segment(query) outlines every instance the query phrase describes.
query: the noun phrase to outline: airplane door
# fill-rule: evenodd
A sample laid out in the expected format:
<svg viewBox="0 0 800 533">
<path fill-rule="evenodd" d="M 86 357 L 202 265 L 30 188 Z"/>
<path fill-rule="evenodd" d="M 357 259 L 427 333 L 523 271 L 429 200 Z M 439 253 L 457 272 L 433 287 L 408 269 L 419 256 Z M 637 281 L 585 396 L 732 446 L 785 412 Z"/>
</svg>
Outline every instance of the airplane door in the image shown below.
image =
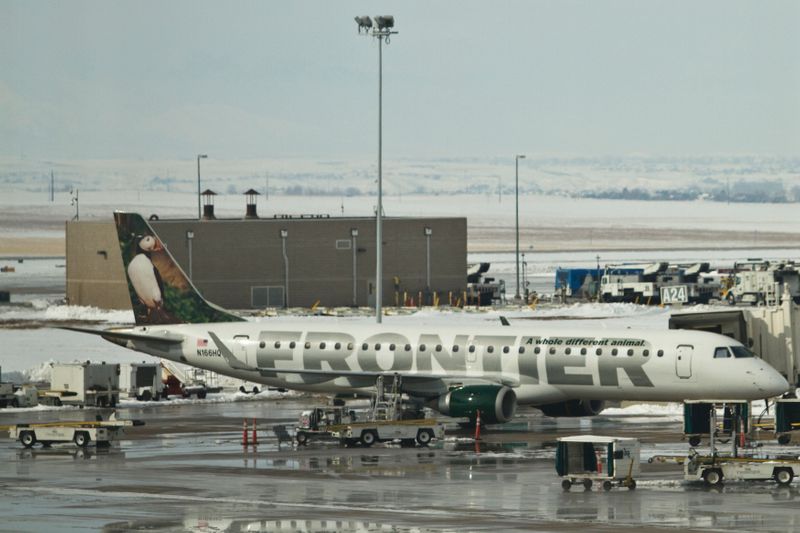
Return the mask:
<svg viewBox="0 0 800 533">
<path fill-rule="evenodd" d="M 234 355 L 242 362 L 249 366 L 255 367 L 257 366 L 256 357 L 255 343 L 251 342 L 248 335 L 236 335 L 234 338 L 234 345 L 232 346 Z"/>
<path fill-rule="evenodd" d="M 676 364 L 676 372 L 678 377 L 685 379 L 691 377 L 691 367 L 693 350 L 693 346 L 689 345 L 680 345 L 677 347 Z"/>
</svg>

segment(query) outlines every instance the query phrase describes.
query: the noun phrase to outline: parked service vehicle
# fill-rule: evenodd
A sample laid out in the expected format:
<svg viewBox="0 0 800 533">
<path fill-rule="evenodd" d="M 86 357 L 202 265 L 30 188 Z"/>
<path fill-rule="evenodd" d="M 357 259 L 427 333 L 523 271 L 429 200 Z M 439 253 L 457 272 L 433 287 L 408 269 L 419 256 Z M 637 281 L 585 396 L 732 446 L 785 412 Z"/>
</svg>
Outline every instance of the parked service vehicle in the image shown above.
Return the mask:
<svg viewBox="0 0 800 533">
<path fill-rule="evenodd" d="M 31 448 L 39 443 L 46 447 L 56 443 L 74 442 L 78 447 L 84 448 L 93 442 L 99 447 L 105 447 L 124 433 L 126 427 L 145 425 L 139 420 L 116 420 L 116 413 L 112 413 L 108 420 L 24 424 L 13 425 L 8 427 L 10 439 L 19 440 L 21 444 L 27 448 Z"/>
<path fill-rule="evenodd" d="M 636 488 L 635 478 L 640 474 L 640 445 L 638 439 L 588 435 L 559 438 L 556 451 L 556 471 L 562 478 L 562 488 L 567 492 L 575 483 L 581 483 L 585 490 L 590 490 L 594 482 L 600 482 L 605 491 L 610 491 L 615 484 L 632 490 Z"/>
<path fill-rule="evenodd" d="M 38 392 L 35 386 L 31 385 L 26 385 L 18 386 L 11 383 L 0 383 L 0 408 L 10 407 L 14 408 L 23 407 L 33 407 L 38 405 Z"/>
<path fill-rule="evenodd" d="M 134 398 L 140 401 L 147 401 L 158 400 L 163 397 L 166 398 L 165 387 L 161 377 L 161 365 L 157 363 L 123 363 L 121 367 L 119 382 L 120 393 L 127 398 Z"/>
<path fill-rule="evenodd" d="M 399 440 L 403 446 L 413 446 L 417 444 L 421 446 L 428 446 L 435 439 L 442 439 L 444 435 L 444 426 L 433 419 L 412 419 L 408 420 L 364 421 L 347 424 L 332 432 L 333 436 L 340 439 L 345 445 L 360 444 L 367 447 L 379 442 Z"/>
<path fill-rule="evenodd" d="M 688 456 L 684 463 L 684 479 L 688 481 L 697 481 L 702 480 L 707 486 L 717 486 L 722 484 L 724 480 L 773 480 L 780 485 L 787 485 L 791 483 L 795 475 L 800 472 L 800 460 L 793 458 L 756 458 L 722 457 L 713 455 L 707 456 L 700 455 L 695 453 Z"/>
<path fill-rule="evenodd" d="M 108 406 L 115 406 L 119 401 L 119 382 L 120 364 L 92 363 L 88 362 L 83 363 L 53 364 L 51 371 L 51 393 L 56 394 L 62 404 L 103 407 Z"/>
</svg>

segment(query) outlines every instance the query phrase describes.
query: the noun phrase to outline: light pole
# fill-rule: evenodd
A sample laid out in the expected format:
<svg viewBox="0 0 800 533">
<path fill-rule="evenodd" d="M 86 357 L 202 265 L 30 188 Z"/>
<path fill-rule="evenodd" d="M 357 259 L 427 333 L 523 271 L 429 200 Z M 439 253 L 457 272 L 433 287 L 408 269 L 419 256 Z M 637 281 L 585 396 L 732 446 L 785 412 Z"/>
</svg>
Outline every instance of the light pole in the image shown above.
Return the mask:
<svg viewBox="0 0 800 533">
<path fill-rule="evenodd" d="M 357 238 L 359 233 L 357 228 L 351 228 L 352 251 L 353 275 L 353 307 L 358 307 L 357 298 Z"/>
<path fill-rule="evenodd" d="M 194 236 L 194 232 L 190 230 L 186 230 L 186 235 L 188 247 L 188 266 L 190 282 L 193 278 L 193 265 L 192 263 L 193 259 L 193 255 L 192 244 Z"/>
<path fill-rule="evenodd" d="M 200 159 L 208 158 L 206 154 L 197 154 L 197 183 L 198 205 L 198 220 L 201 220 L 202 216 L 201 209 L 201 190 L 200 167 Z"/>
<path fill-rule="evenodd" d="M 432 234 L 432 229 L 429 227 L 424 227 L 424 234 L 426 238 L 426 288 L 429 293 L 431 289 L 431 263 L 430 246 L 430 242 Z"/>
<path fill-rule="evenodd" d="M 280 229 L 280 235 L 282 242 L 282 251 L 284 262 L 284 308 L 288 308 L 289 302 L 289 268 L 288 257 L 286 247 L 286 243 L 288 236 L 288 229 Z"/>
<path fill-rule="evenodd" d="M 516 275 L 516 289 L 515 298 L 518 302 L 521 299 L 520 288 L 519 239 L 519 181 L 518 177 L 519 159 L 524 159 L 525 155 L 519 154 L 515 156 L 515 214 L 516 240 L 515 253 Z"/>
<path fill-rule="evenodd" d="M 374 28 L 373 21 L 369 16 L 354 17 L 358 25 L 359 35 L 364 30 L 365 34 L 377 38 L 379 45 L 379 74 L 378 101 L 379 105 L 378 120 L 378 198 L 376 218 L 376 323 L 382 323 L 382 46 L 383 42 L 390 43 L 390 35 L 399 33 L 391 30 L 394 26 L 394 16 L 374 16 Z"/>
</svg>

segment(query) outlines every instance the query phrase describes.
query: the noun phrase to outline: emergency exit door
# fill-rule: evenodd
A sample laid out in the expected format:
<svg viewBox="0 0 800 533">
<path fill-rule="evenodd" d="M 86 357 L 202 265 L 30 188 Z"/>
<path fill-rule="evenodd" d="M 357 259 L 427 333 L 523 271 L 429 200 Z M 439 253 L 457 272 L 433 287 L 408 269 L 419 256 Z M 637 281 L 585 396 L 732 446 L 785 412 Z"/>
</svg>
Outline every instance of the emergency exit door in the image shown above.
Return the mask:
<svg viewBox="0 0 800 533">
<path fill-rule="evenodd" d="M 693 346 L 689 345 L 681 345 L 677 347 L 676 364 L 676 373 L 679 378 L 687 379 L 691 377 L 691 366 L 692 362 Z"/>
</svg>

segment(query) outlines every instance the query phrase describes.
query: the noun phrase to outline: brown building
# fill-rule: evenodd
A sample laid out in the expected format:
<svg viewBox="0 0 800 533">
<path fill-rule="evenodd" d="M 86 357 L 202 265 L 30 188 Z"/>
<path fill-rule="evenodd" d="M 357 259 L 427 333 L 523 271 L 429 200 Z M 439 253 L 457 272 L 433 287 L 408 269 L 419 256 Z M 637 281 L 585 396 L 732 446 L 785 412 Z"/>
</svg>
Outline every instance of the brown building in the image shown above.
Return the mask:
<svg viewBox="0 0 800 533">
<path fill-rule="evenodd" d="M 242 309 L 284 306 L 286 299 L 290 307 L 308 307 L 319 301 L 322 306 L 374 306 L 375 244 L 375 220 L 371 218 L 288 217 L 256 219 L 175 220 L 153 220 L 149 223 L 194 284 L 209 301 L 227 308 Z M 450 292 L 458 296 L 466 287 L 466 263 L 467 228 L 465 218 L 385 218 L 383 226 L 383 304 L 391 306 L 406 293 L 416 301 L 420 292 L 430 295 L 435 292 L 445 303 Z M 114 222 L 68 222 L 66 228 L 67 266 L 66 297 L 71 304 L 113 309 L 130 309 L 130 304 Z M 428 269 L 430 273 L 430 292 L 427 288 Z"/>
</svg>

